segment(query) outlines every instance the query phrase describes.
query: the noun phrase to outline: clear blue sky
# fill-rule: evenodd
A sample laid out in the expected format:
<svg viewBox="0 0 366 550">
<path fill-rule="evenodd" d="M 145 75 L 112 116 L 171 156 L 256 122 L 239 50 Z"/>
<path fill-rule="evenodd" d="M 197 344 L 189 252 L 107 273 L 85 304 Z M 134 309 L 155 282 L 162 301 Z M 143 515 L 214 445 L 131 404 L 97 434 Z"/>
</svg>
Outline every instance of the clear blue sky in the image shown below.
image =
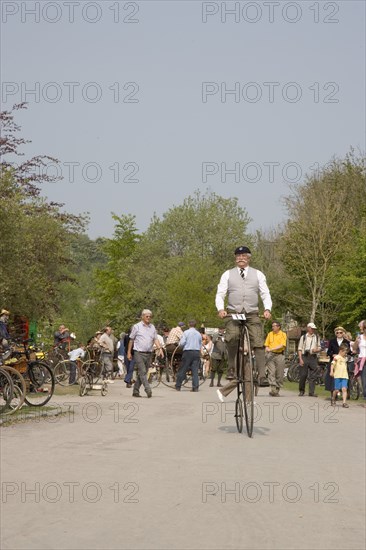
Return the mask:
<svg viewBox="0 0 366 550">
<path fill-rule="evenodd" d="M 26 155 L 47 154 L 59 158 L 64 182 L 45 186 L 43 192 L 51 199 L 64 202 L 67 210 L 74 212 L 91 212 L 90 237 L 109 236 L 114 232 L 111 212 L 135 214 L 139 230 L 146 229 L 154 212 L 160 215 L 197 189 L 220 194 L 225 197 L 236 196 L 253 220 L 250 229 L 274 227 L 285 218 L 281 197 L 288 192 L 287 180 L 302 180 L 306 173 L 336 156 L 344 156 L 351 146 L 365 150 L 365 3 L 361 1 L 315 2 L 223 2 L 218 2 L 149 0 L 134 2 L 105 1 L 101 2 L 2 2 L 2 110 L 26 99 L 29 103 L 28 111 L 17 113 L 23 135 L 33 141 L 24 150 Z M 225 174 L 225 168 L 237 172 Z"/>
</svg>

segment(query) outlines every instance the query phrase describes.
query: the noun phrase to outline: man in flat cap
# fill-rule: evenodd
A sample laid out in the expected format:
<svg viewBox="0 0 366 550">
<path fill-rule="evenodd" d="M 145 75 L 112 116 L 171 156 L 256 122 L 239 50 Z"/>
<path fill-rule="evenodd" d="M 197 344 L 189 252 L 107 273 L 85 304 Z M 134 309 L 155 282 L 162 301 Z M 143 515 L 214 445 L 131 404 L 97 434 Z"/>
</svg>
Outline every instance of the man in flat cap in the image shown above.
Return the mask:
<svg viewBox="0 0 366 550">
<path fill-rule="evenodd" d="M 259 383 L 263 383 L 265 379 L 265 359 L 263 326 L 259 316 L 258 302 L 260 295 L 264 308 L 264 319 L 271 319 L 272 302 L 265 275 L 260 271 L 249 266 L 251 258 L 251 250 L 245 246 L 240 246 L 234 250 L 236 267 L 224 272 L 218 285 L 215 302 L 219 317 L 225 321 L 225 339 L 228 355 L 228 378 L 233 378 L 236 371 L 236 360 L 240 331 L 240 322 L 232 320 L 229 314 L 234 313 L 245 313 L 251 346 L 254 351 L 259 375 Z M 232 381 L 217 392 L 220 400 L 228 395 L 236 386 L 236 379 Z M 225 297 L 227 297 L 227 308 L 225 308 Z"/>
<path fill-rule="evenodd" d="M 298 351 L 300 370 L 299 392 L 299 396 L 304 396 L 306 381 L 308 378 L 309 388 L 309 396 L 316 397 L 315 392 L 315 382 L 317 366 L 318 366 L 317 355 L 321 349 L 319 336 L 316 332 L 317 327 L 313 322 L 309 322 L 307 325 L 306 333 L 301 337 L 298 346 Z"/>
</svg>

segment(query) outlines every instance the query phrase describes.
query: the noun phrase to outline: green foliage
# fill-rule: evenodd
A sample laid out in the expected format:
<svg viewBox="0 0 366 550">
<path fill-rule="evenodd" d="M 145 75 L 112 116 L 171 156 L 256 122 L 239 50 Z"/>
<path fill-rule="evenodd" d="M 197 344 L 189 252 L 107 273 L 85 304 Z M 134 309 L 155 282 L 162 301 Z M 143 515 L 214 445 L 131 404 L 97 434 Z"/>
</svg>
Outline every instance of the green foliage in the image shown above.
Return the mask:
<svg viewBox="0 0 366 550">
<path fill-rule="evenodd" d="M 148 230 L 141 236 L 137 237 L 133 218 L 113 216 L 117 224 L 114 236 L 107 244 L 105 250 L 108 256 L 108 265 L 99 271 L 96 294 L 100 297 L 109 317 L 127 328 L 129 324 L 135 322 L 143 308 L 149 308 L 153 311 L 156 324 L 165 324 L 172 325 L 180 319 L 196 318 L 199 323 L 217 323 L 217 317 L 214 301 L 217 286 L 221 273 L 233 264 L 233 252 L 238 243 L 249 243 L 246 233 L 247 226 L 250 220 L 245 210 L 239 207 L 237 198 L 225 199 L 215 194 L 202 194 L 198 191 L 194 195 L 186 198 L 182 204 L 171 208 L 161 219 L 154 215 Z"/>
<path fill-rule="evenodd" d="M 0 304 L 16 314 L 39 320 L 55 315 L 58 311 L 62 284 L 75 281 L 75 274 L 72 268 L 73 262 L 70 252 L 70 248 L 73 237 L 84 229 L 87 220 L 85 216 L 75 216 L 61 211 L 61 205 L 49 202 L 40 195 L 40 184 L 44 182 L 56 181 L 40 169 L 50 157 L 40 156 L 32 158 L 16 165 L 13 161 L 14 156 L 23 156 L 18 147 L 28 142 L 23 138 L 16 137 L 21 128 L 15 124 L 13 111 L 25 106 L 21 104 L 15 106 L 11 112 L 4 111 L 0 113 L 0 120 L 2 131 L 0 143 L 1 162 L 0 169 L 0 233 L 1 237 L 0 292 Z M 7 155 L 11 155 L 11 161 L 7 160 Z"/>
<path fill-rule="evenodd" d="M 1 249 L 0 302 L 5 305 L 14 313 L 24 315 L 32 319 L 40 318 L 52 315 L 58 308 L 60 284 L 71 279 L 70 268 L 71 260 L 69 252 L 70 239 L 72 234 L 55 214 L 54 210 L 42 199 L 38 197 L 28 198 L 16 183 L 10 170 L 2 170 L 0 177 L 0 221 Z"/>
<path fill-rule="evenodd" d="M 365 306 L 361 290 L 365 271 L 363 258 L 365 214 L 366 210 L 365 181 L 365 166 L 363 158 L 357 157 L 352 150 L 344 160 L 334 160 L 317 175 L 308 178 L 303 185 L 293 188 L 292 192 L 285 200 L 289 217 L 284 231 L 279 240 L 279 251 L 287 276 L 284 280 L 283 293 L 288 308 L 302 321 L 315 320 L 324 334 L 333 325 L 343 319 L 354 326 L 358 315 L 364 311 Z"/>
<path fill-rule="evenodd" d="M 129 306 L 134 299 L 134 292 L 135 282 L 134 277 L 135 267 L 133 263 L 133 256 L 140 240 L 135 224 L 135 217 L 130 215 L 117 216 L 113 214 L 116 225 L 113 238 L 105 240 L 102 249 L 107 259 L 106 265 L 102 268 L 96 269 L 96 287 L 93 294 L 98 308 L 104 317 L 105 322 L 108 322 L 114 325 L 129 324 L 136 319 Z"/>
</svg>

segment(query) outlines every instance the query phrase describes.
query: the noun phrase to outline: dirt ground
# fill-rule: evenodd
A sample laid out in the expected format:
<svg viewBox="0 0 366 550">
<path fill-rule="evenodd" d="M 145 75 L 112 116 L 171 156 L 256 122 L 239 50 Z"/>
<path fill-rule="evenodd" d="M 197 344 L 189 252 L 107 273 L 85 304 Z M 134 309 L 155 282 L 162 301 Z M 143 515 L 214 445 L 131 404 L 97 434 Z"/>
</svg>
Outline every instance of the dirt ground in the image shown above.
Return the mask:
<svg viewBox="0 0 366 550">
<path fill-rule="evenodd" d="M 285 392 L 278 398 L 268 397 L 268 388 L 261 388 L 257 398 L 254 438 L 237 433 L 233 415 L 234 399 L 219 404 L 215 388 L 209 388 L 207 381 L 196 394 L 184 389 L 179 393 L 162 385 L 153 390 L 153 397 L 136 399 L 122 381 L 110 386 L 106 398 L 95 392 L 83 398 L 60 396 L 50 401 L 71 407 L 66 415 L 25 422 L 1 428 L 1 549 L 6 550 L 31 549 L 193 549 L 339 549 L 360 550 L 365 548 L 365 409 L 351 401 L 349 409 L 331 408 L 328 401 Z"/>
</svg>

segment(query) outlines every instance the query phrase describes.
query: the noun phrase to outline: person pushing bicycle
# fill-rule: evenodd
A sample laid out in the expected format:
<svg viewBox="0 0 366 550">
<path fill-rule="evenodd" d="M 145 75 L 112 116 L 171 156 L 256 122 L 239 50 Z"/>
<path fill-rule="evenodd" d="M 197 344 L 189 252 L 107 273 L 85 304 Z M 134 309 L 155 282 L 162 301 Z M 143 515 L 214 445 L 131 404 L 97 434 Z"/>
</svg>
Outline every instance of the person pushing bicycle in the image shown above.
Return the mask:
<svg viewBox="0 0 366 550">
<path fill-rule="evenodd" d="M 259 377 L 259 386 L 265 382 L 265 359 L 263 326 L 259 316 L 258 302 L 260 295 L 264 308 L 264 319 L 271 319 L 272 302 L 265 275 L 260 271 L 249 266 L 251 259 L 251 250 L 245 246 L 235 248 L 235 260 L 236 266 L 224 272 L 218 285 L 215 302 L 219 317 L 225 321 L 225 339 L 228 355 L 228 379 L 231 381 L 222 388 L 217 390 L 218 396 L 221 401 L 236 388 L 235 374 L 236 370 L 236 360 L 240 331 L 240 323 L 232 319 L 230 315 L 234 313 L 245 313 L 251 346 L 254 351 Z M 225 300 L 227 296 L 227 307 L 225 310 Z"/>
</svg>

